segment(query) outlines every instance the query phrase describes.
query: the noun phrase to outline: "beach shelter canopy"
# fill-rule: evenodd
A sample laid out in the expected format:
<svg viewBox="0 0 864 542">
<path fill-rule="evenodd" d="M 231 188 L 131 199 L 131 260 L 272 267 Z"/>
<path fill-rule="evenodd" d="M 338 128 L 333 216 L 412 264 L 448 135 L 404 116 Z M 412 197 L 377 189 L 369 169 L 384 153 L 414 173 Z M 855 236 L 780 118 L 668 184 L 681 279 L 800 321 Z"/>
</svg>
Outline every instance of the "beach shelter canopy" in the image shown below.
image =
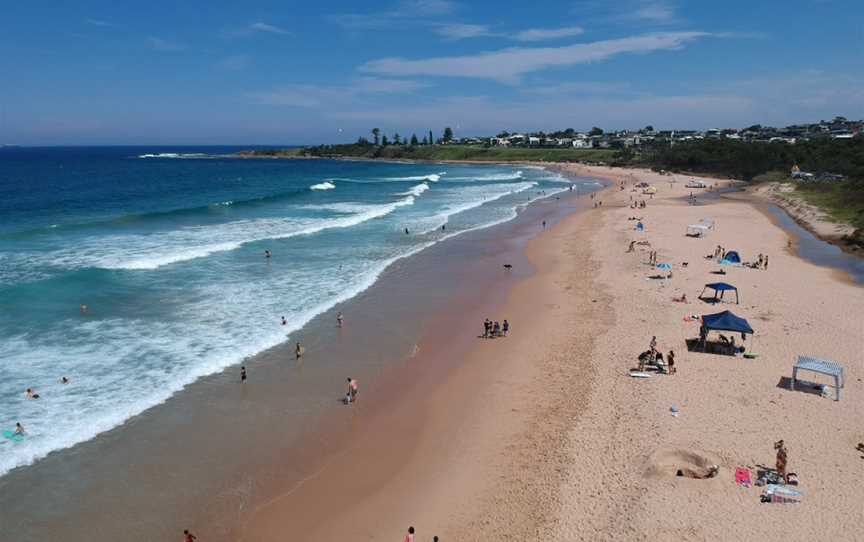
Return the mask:
<svg viewBox="0 0 864 542">
<path fill-rule="evenodd" d="M 794 390 L 799 370 L 805 370 L 830 376 L 834 378 L 835 384 L 835 401 L 839 401 L 840 397 L 840 388 L 844 387 L 844 372 L 843 367 L 839 363 L 827 360 L 803 356 L 798 356 L 797 360 L 793 368 L 793 375 L 790 388 Z"/>
<path fill-rule="evenodd" d="M 730 311 L 724 311 L 719 313 L 702 316 L 702 326 L 705 331 L 727 331 L 754 334 L 754 331 L 746 320 L 735 315 Z"/>
<path fill-rule="evenodd" d="M 710 289 L 714 290 L 714 294 L 713 298 L 718 300 L 718 292 L 719 294 L 719 299 L 723 299 L 725 292 L 730 291 L 734 291 L 736 296 L 736 304 L 739 303 L 738 291 L 736 287 L 730 284 L 722 282 L 706 284 L 702 292 L 699 297 L 702 298 L 704 293 L 706 289 Z"/>
<path fill-rule="evenodd" d="M 723 260 L 724 260 L 730 263 L 736 263 L 741 264 L 741 258 L 737 251 L 730 251 L 725 254 Z"/>
</svg>

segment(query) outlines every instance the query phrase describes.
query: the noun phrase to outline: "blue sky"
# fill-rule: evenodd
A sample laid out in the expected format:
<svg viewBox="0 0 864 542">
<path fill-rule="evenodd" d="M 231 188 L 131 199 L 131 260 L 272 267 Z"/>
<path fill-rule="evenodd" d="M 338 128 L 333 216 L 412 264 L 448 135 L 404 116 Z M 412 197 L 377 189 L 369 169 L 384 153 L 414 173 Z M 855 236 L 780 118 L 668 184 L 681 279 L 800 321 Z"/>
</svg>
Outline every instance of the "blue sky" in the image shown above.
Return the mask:
<svg viewBox="0 0 864 542">
<path fill-rule="evenodd" d="M 452 125 L 458 135 L 482 135 L 504 130 L 635 128 L 650 124 L 658 128 L 740 127 L 754 123 L 780 125 L 840 116 L 864 118 L 864 0 L 815 0 L 761 1 L 590 0 L 565 2 L 421 0 L 365 2 L 101 2 L 84 0 L 76 2 L 4 2 L 0 19 L 0 144 L 280 144 L 352 141 L 377 126 L 387 133 L 418 134 Z"/>
</svg>

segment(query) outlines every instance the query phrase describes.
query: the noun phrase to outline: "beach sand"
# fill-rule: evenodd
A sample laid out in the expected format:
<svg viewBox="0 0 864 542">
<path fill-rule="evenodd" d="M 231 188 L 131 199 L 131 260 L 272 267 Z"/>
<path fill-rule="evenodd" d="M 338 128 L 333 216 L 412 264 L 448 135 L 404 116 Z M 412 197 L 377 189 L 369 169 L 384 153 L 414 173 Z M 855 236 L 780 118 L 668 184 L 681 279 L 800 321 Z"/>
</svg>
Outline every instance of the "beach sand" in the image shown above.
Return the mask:
<svg viewBox="0 0 864 542">
<path fill-rule="evenodd" d="M 625 180 L 628 190 L 610 189 L 597 196 L 604 206 L 571 215 L 528 243 L 526 254 L 536 273 L 515 283 L 501 302 L 446 311 L 427 328 L 418 353 L 356 404 L 346 446 L 315 475 L 247 516 L 241 540 L 399 540 L 412 524 L 419 540 L 558 540 L 808 540 L 818 537 L 857 541 L 864 516 L 862 454 L 854 449 L 864 438 L 860 349 L 864 335 L 864 289 L 839 273 L 798 259 L 788 235 L 748 201 L 699 196 L 700 205 L 687 205 L 684 180 L 642 171 L 561 166 L 574 173 Z M 683 322 L 684 315 L 716 313 L 727 308 L 748 319 L 757 333 L 745 343 L 760 356 L 753 360 L 687 351 L 685 340 L 698 335 L 698 324 Z M 735 467 L 774 466 L 773 442 L 784 438 L 789 451 L 789 470 L 798 473 L 804 501 L 799 505 L 760 504 L 760 488 L 740 488 L 734 482 Z M 847 367 L 841 402 L 786 388 L 796 354 L 834 359 Z M 654 334 L 663 352 L 675 349 L 678 374 L 636 380 L 627 374 Z M 729 268 L 726 276 L 710 274 L 718 265 L 702 258 L 720 244 L 751 262 L 759 252 L 770 255 L 769 270 Z M 741 291 L 741 305 L 710 306 L 696 299 L 706 282 L 733 282 Z M 674 265 L 672 280 L 651 280 L 647 246 L 626 254 L 630 240 L 648 240 L 659 260 Z M 510 319 L 514 331 L 504 339 L 475 339 L 483 318 Z M 629 209 L 630 184 L 635 180 L 651 182 L 659 191 L 644 209 Z M 685 226 L 708 216 L 718 227 L 705 240 L 684 237 Z M 704 480 L 676 477 L 676 469 L 718 464 L 719 476 Z M 636 234 L 631 216 L 642 216 L 647 232 Z M 671 302 L 685 292 L 690 304 Z"/>
</svg>

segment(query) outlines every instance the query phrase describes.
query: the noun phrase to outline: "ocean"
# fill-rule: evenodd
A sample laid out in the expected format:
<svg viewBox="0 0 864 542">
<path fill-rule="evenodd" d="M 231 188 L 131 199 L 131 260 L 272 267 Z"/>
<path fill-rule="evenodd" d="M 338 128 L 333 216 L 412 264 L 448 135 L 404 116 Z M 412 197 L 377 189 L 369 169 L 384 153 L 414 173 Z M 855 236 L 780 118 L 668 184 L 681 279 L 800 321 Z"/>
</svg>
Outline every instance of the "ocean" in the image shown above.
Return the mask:
<svg viewBox="0 0 864 542">
<path fill-rule="evenodd" d="M 21 442 L 0 438 L 0 475 L 94 437 L 163 402 L 189 384 L 293 338 L 311 319 L 369 288 L 389 265 L 454 236 L 511 220 L 530 202 L 569 190 L 572 181 L 544 168 L 524 166 L 390 163 L 357 161 L 241 159 L 224 156 L 241 148 L 78 147 L 74 148 L 0 148 L 0 368 L 0 430 L 11 430 L 19 421 L 28 433 Z M 596 190 L 600 183 L 578 179 L 577 190 Z M 24 396 L 29 387 L 42 397 L 32 401 Z"/>
</svg>

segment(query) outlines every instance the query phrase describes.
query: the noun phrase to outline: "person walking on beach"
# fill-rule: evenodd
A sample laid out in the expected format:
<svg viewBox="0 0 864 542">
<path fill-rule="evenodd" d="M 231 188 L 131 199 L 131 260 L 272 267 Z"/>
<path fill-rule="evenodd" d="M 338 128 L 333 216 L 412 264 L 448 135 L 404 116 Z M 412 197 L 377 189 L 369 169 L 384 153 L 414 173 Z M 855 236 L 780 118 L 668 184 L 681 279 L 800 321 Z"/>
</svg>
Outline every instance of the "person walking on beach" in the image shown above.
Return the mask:
<svg viewBox="0 0 864 542">
<path fill-rule="evenodd" d="M 675 373 L 676 371 L 675 364 L 674 360 L 675 354 L 673 350 L 670 350 L 667 357 L 668 371 L 670 375 Z"/>
<path fill-rule="evenodd" d="M 184 542 L 194 542 L 198 538 L 188 530 L 184 530 L 183 532 L 184 536 Z"/>
<path fill-rule="evenodd" d="M 766 270 L 768 269 L 768 256 L 766 255 L 764 256 L 763 265 L 763 269 Z"/>
<path fill-rule="evenodd" d="M 295 348 L 295 355 L 297 360 L 299 360 L 303 354 L 304 350 L 300 343 L 301 342 L 297 342 Z"/>
<path fill-rule="evenodd" d="M 343 314 L 342 312 L 338 312 L 337 317 L 337 326 L 340 328 L 342 328 L 344 319 Z"/>
<path fill-rule="evenodd" d="M 356 398 L 359 391 L 358 381 L 348 376 L 347 381 L 347 392 L 346 396 L 347 402 L 351 403 L 356 401 Z"/>
<path fill-rule="evenodd" d="M 484 320 L 484 331 L 482 337 L 484 338 L 488 338 L 490 333 L 490 328 L 491 324 L 488 318 Z"/>
<path fill-rule="evenodd" d="M 782 439 L 774 444 L 774 447 L 777 452 L 776 457 L 776 463 L 775 465 L 778 475 L 782 477 L 784 483 L 788 483 L 787 474 L 787 452 L 784 441 Z"/>
<path fill-rule="evenodd" d="M 507 319 L 506 318 L 503 322 L 502 326 L 503 336 L 505 336 L 506 337 L 509 331 L 510 327 L 510 325 Z"/>
<path fill-rule="evenodd" d="M 414 535 L 415 531 L 413 526 L 409 526 L 408 531 L 408 532 L 405 537 L 403 542 L 414 542 Z"/>
<path fill-rule="evenodd" d="M 542 227 L 545 231 L 546 227 L 546 220 L 543 220 L 542 223 Z"/>
<path fill-rule="evenodd" d="M 241 373 L 240 375 L 241 383 L 245 383 L 247 379 L 247 374 L 245 366 L 241 366 Z"/>
</svg>

